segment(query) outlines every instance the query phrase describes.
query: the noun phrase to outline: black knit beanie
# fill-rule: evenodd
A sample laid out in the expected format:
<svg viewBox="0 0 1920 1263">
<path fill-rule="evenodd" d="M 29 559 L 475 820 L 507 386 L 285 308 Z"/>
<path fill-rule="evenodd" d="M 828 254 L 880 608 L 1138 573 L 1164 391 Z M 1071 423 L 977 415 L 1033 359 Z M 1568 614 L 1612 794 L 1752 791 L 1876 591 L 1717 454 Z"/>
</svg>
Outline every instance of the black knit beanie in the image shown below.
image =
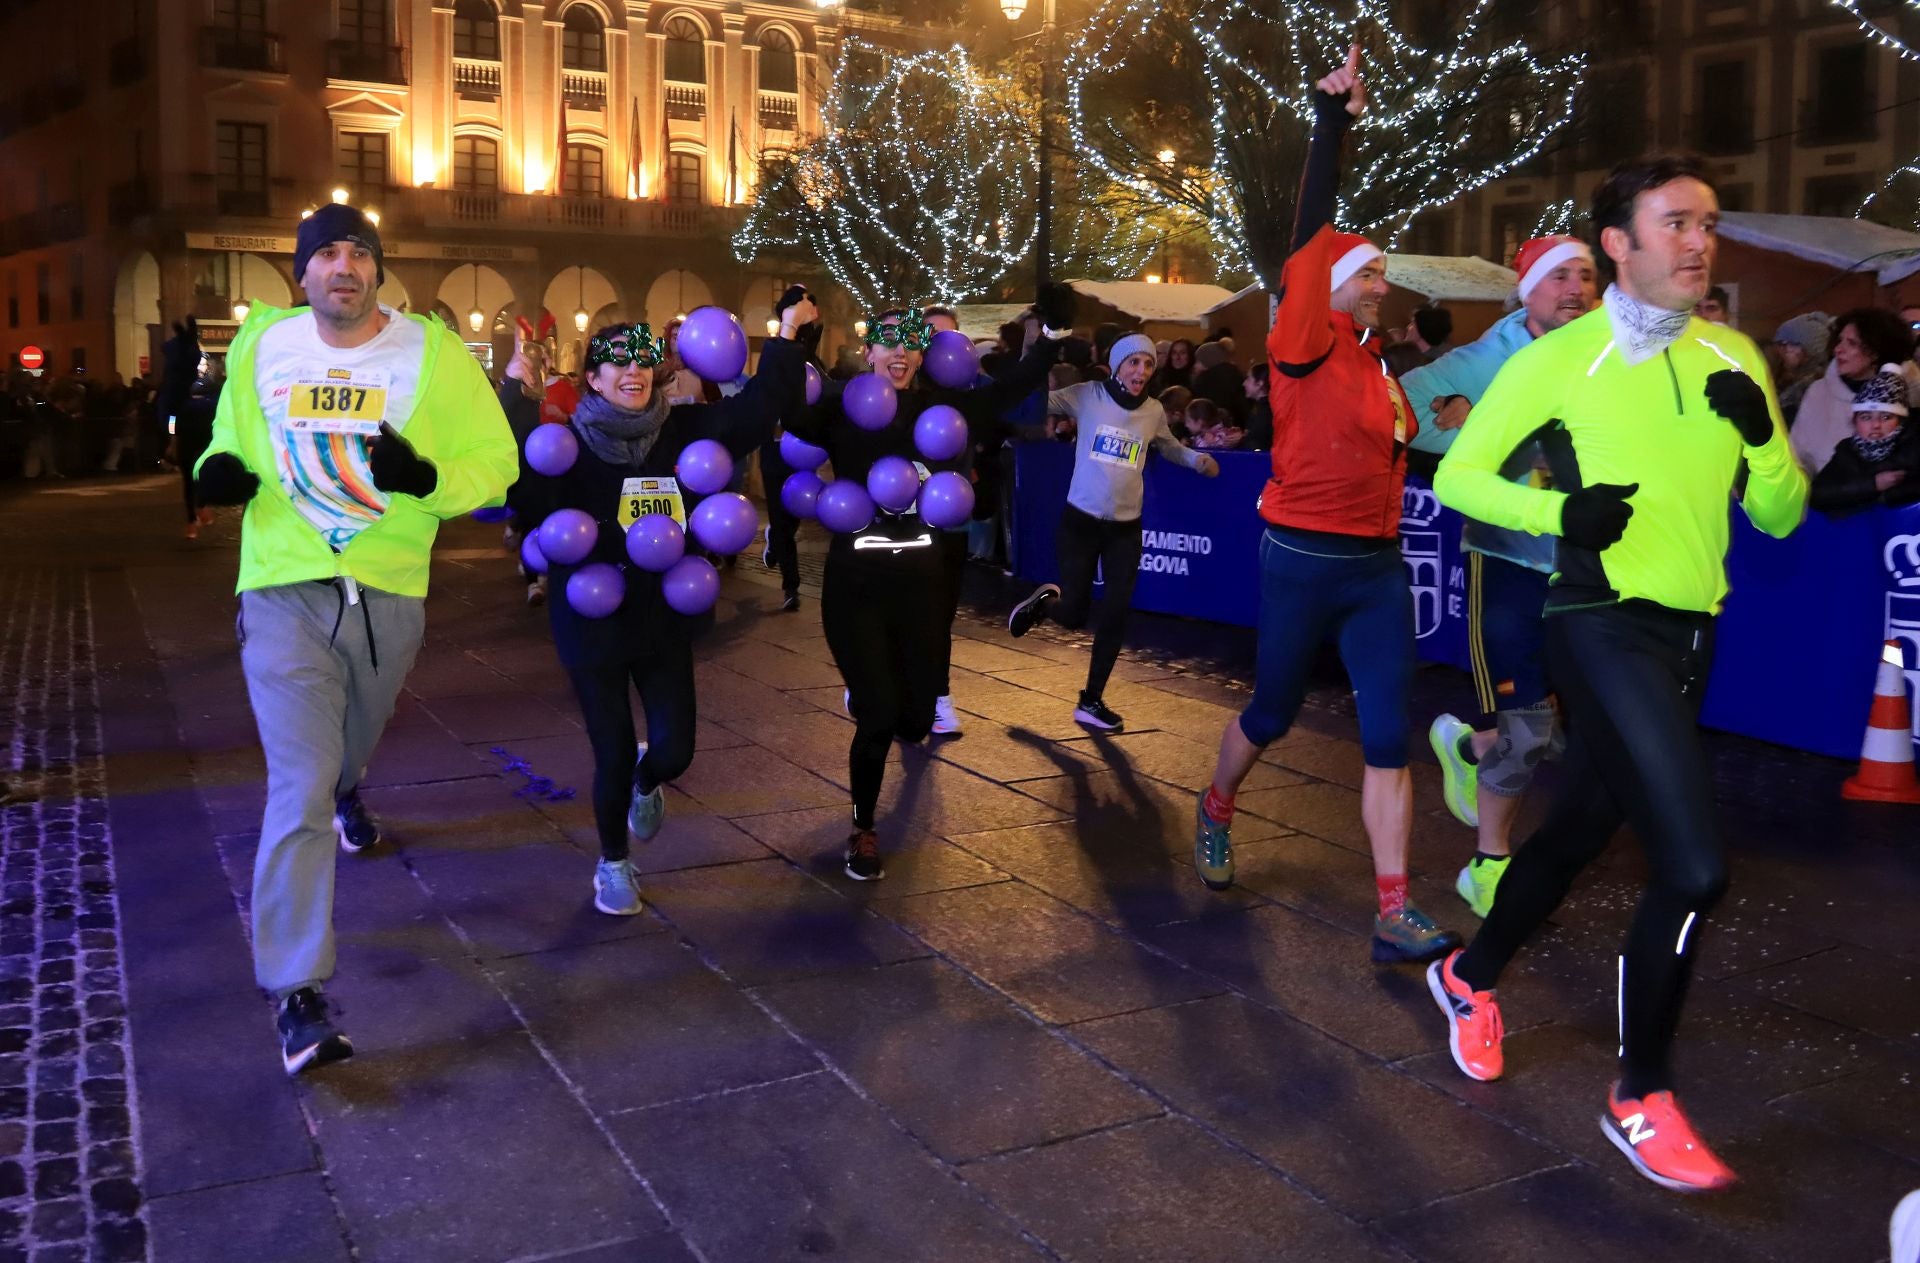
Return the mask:
<svg viewBox="0 0 1920 1263">
<path fill-rule="evenodd" d="M 374 255 L 377 271 L 377 284 L 384 284 L 384 254 L 378 231 L 360 209 L 342 203 L 329 203 L 316 210 L 300 223 L 297 233 L 292 272 L 296 283 L 301 283 L 307 263 L 317 250 L 328 244 L 339 241 L 351 241 L 366 247 Z"/>
</svg>

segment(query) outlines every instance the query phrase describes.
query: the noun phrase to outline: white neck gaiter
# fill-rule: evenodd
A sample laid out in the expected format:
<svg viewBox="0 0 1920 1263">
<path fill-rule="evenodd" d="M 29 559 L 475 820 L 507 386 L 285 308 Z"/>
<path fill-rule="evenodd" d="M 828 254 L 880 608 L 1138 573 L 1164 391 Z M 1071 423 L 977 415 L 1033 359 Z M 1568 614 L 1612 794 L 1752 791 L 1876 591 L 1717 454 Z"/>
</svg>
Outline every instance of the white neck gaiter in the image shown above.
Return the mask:
<svg viewBox="0 0 1920 1263">
<path fill-rule="evenodd" d="M 1675 312 L 1644 303 L 1626 294 L 1616 285 L 1609 285 L 1602 299 L 1608 315 L 1616 347 L 1629 366 L 1636 365 L 1664 352 L 1681 336 L 1692 316 L 1691 309 Z"/>
</svg>

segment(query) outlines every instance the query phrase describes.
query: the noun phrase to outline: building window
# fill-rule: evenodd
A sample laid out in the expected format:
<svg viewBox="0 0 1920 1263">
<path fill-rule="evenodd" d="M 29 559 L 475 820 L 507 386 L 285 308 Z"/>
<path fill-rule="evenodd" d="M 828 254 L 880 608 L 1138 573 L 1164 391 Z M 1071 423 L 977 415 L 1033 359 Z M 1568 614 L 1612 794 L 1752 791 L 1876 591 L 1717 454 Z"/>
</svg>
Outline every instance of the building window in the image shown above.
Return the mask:
<svg viewBox="0 0 1920 1263">
<path fill-rule="evenodd" d="M 456 7 L 453 25 L 454 53 L 455 57 L 473 60 L 500 61 L 499 19 L 491 3 L 486 0 L 460 0 Z"/>
<path fill-rule="evenodd" d="M 597 146 L 582 144 L 569 144 L 565 151 L 564 188 L 566 195 L 578 197 L 597 197 L 603 193 L 603 153 Z"/>
<path fill-rule="evenodd" d="M 1803 214 L 1851 218 L 1869 191 L 1867 176 L 1858 173 L 1812 177 L 1806 181 Z"/>
<path fill-rule="evenodd" d="M 1646 71 L 1642 65 L 1612 66 L 1596 73 L 1587 84 L 1583 165 L 1590 168 L 1609 166 L 1642 153 L 1648 129 L 1648 97 Z"/>
<path fill-rule="evenodd" d="M 759 88 L 764 91 L 797 93 L 797 53 L 791 38 L 782 30 L 774 29 L 763 33 L 760 40 L 759 73 Z"/>
<path fill-rule="evenodd" d="M 665 43 L 665 76 L 667 80 L 686 83 L 706 83 L 704 35 L 698 25 L 687 17 L 674 17 L 664 27 Z"/>
<path fill-rule="evenodd" d="M 454 139 L 454 186 L 457 190 L 473 192 L 497 192 L 499 187 L 498 143 L 489 137 L 461 136 Z"/>
<path fill-rule="evenodd" d="M 1749 102 L 1748 64 L 1741 60 L 1704 64 L 1698 69 L 1694 126 L 1694 143 L 1707 154 L 1726 155 L 1750 152 L 1753 147 L 1753 110 Z"/>
<path fill-rule="evenodd" d="M 1864 41 L 1819 49 L 1814 69 L 1815 94 L 1802 125 L 1811 144 L 1847 143 L 1870 140 L 1876 135 L 1874 104 L 1877 95 L 1874 83 L 1872 49 Z"/>
<path fill-rule="evenodd" d="M 85 318 L 85 274 L 83 257 L 76 253 L 70 260 L 69 285 L 69 318 L 73 320 L 81 320 Z"/>
<path fill-rule="evenodd" d="M 1540 219 L 1541 207 L 1522 203 L 1497 205 L 1492 210 L 1490 224 L 1490 247 L 1494 259 L 1502 261 L 1513 260 L 1520 245 L 1529 239 L 1533 225 Z"/>
<path fill-rule="evenodd" d="M 246 34 L 260 34 L 265 32 L 265 0 L 213 0 L 213 25 L 228 32 Z"/>
<path fill-rule="evenodd" d="M 696 204 L 701 201 L 702 159 L 698 154 L 680 152 L 670 154 L 668 196 L 671 202 L 683 204 Z"/>
<path fill-rule="evenodd" d="M 388 186 L 388 135 L 383 132 L 348 132 L 340 133 L 338 172 L 343 183 L 357 198 L 384 189 Z"/>
<path fill-rule="evenodd" d="M 263 215 L 267 213 L 267 126 L 259 123 L 217 122 L 216 127 L 215 162 L 216 190 L 220 212 L 225 214 Z"/>
<path fill-rule="evenodd" d="M 389 21 L 387 0 L 338 0 L 339 28 L 338 38 L 342 41 L 369 48 L 385 46 L 388 42 Z"/>
<path fill-rule="evenodd" d="M 37 323 L 42 326 L 50 325 L 52 318 L 52 284 L 50 263 L 41 262 L 36 265 L 36 305 Z"/>
<path fill-rule="evenodd" d="M 604 71 L 606 67 L 604 35 L 598 15 L 585 5 L 575 5 L 566 11 L 562 36 L 563 66 L 568 69 L 594 71 Z"/>
</svg>

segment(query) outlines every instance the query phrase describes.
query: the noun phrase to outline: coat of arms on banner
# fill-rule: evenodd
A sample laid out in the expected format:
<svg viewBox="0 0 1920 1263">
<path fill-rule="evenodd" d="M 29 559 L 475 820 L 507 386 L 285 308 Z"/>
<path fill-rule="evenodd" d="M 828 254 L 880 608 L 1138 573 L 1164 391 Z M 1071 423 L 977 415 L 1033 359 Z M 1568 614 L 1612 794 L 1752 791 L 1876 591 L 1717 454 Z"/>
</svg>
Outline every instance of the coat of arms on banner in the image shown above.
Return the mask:
<svg viewBox="0 0 1920 1263">
<path fill-rule="evenodd" d="M 1444 597 L 1445 569 L 1441 531 L 1431 529 L 1441 514 L 1441 504 L 1430 489 L 1407 485 L 1403 491 L 1403 510 L 1400 528 L 1401 549 L 1407 570 L 1414 604 L 1416 638 L 1427 638 L 1441 628 Z"/>
</svg>

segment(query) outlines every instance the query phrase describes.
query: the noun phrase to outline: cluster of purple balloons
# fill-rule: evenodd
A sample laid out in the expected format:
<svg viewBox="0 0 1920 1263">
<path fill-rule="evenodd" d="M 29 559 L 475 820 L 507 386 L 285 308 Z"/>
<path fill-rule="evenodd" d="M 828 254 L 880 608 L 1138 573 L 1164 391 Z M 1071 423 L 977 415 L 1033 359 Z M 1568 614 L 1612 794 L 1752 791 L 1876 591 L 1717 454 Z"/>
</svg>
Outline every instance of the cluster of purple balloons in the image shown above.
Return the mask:
<svg viewBox="0 0 1920 1263">
<path fill-rule="evenodd" d="M 947 470 L 923 478 L 915 463 L 899 456 L 884 456 L 872 464 L 864 485 L 845 479 L 822 481 L 816 470 L 829 457 L 826 450 L 788 432 L 781 437 L 781 457 L 796 470 L 781 487 L 782 504 L 797 518 L 814 518 L 833 531 L 850 534 L 867 528 L 878 509 L 899 514 L 916 505 L 922 517 L 936 528 L 952 530 L 970 519 L 975 497 L 967 477 Z M 932 404 L 915 421 L 912 432 L 917 452 L 928 461 L 951 461 L 964 451 L 970 438 L 964 416 L 950 405 Z M 883 429 L 893 421 L 898 396 L 885 378 L 873 373 L 854 378 L 843 395 L 843 406 L 853 423 L 869 430 Z"/>
</svg>

